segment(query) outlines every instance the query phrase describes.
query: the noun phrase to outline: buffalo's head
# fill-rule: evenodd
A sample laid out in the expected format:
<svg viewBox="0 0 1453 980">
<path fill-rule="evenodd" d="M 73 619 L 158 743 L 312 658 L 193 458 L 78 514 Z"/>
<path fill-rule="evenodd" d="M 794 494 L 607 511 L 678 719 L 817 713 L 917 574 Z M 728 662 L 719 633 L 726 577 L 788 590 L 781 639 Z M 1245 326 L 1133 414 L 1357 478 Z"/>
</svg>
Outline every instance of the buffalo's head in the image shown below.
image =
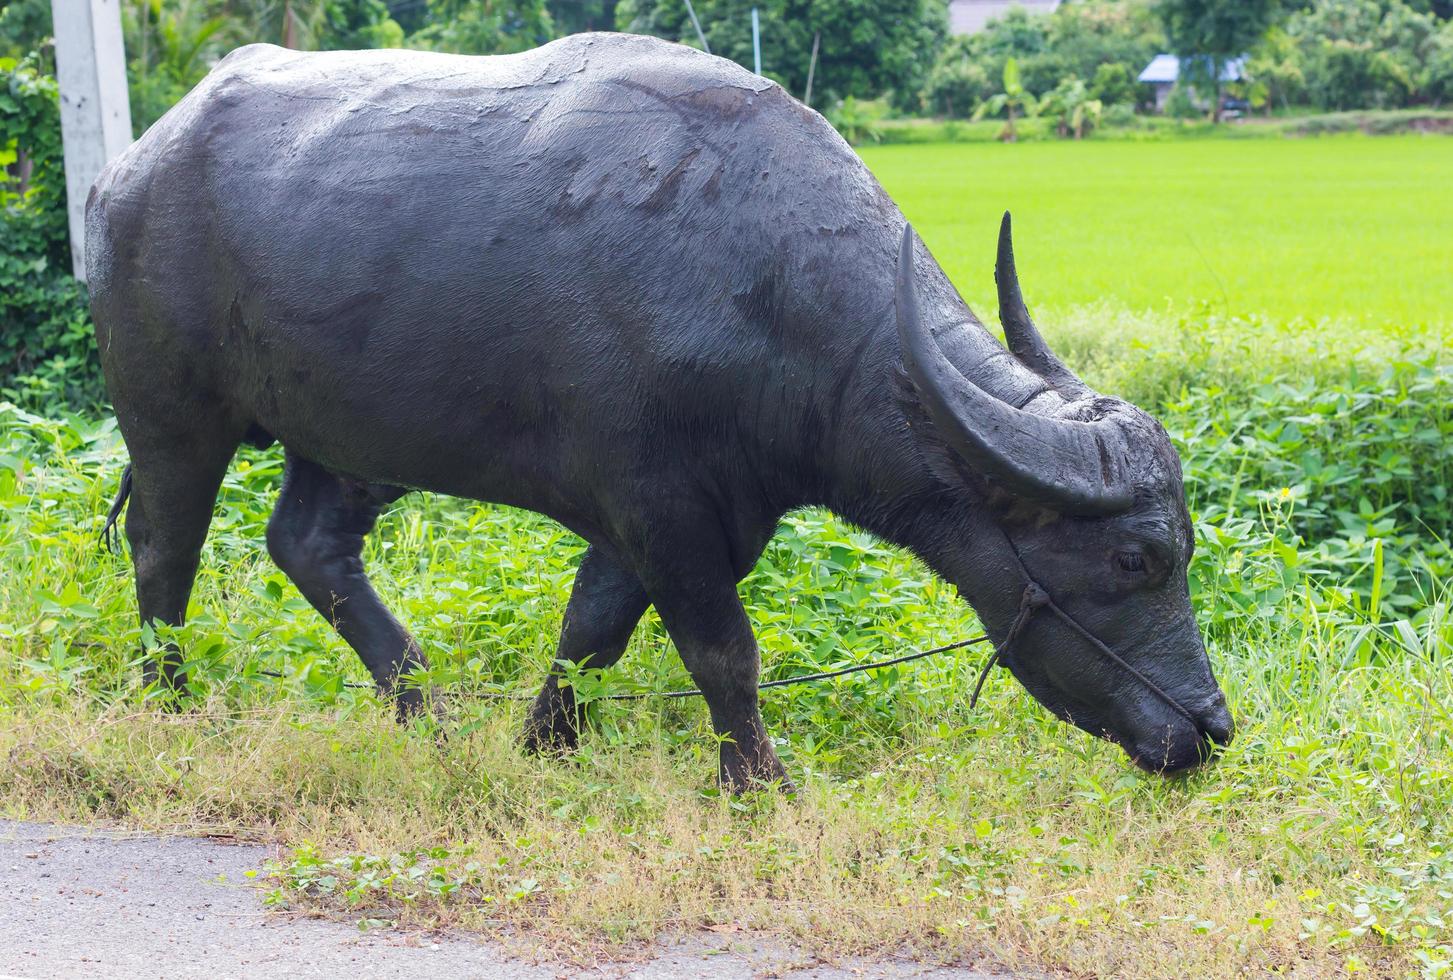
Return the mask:
<svg viewBox="0 0 1453 980">
<path fill-rule="evenodd" d="M 1002 322 L 1010 352 L 1044 384 L 1018 407 L 994 397 L 965 377 L 944 354 L 919 316 L 913 230 L 905 229 L 897 276 L 896 307 L 904 366 L 939 443 L 948 448 L 960 470 L 983 485 L 985 520 L 975 535 L 974 560 L 954 582 L 974 601 L 1007 666 L 1031 694 L 1060 718 L 1115 741 L 1144 769 L 1168 774 L 1196 766 L 1232 737 L 1233 723 L 1211 669 L 1190 604 L 1186 574 L 1194 543 L 1178 456 L 1161 425 L 1134 405 L 1095 393 L 1049 350 L 1028 315 L 1017 283 L 1007 213 L 1000 234 L 996 277 Z"/>
</svg>

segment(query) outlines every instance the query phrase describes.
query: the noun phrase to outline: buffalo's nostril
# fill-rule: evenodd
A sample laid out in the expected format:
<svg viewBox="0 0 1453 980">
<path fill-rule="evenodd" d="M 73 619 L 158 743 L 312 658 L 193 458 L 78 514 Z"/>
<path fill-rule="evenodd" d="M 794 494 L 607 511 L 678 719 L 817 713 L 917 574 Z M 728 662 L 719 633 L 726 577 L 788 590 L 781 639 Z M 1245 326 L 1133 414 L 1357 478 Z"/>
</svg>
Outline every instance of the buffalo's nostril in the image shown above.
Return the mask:
<svg viewBox="0 0 1453 980">
<path fill-rule="evenodd" d="M 1224 746 L 1229 744 L 1234 737 L 1235 725 L 1227 706 L 1222 702 L 1198 719 L 1199 724 L 1203 733 L 1211 738 L 1217 745 Z"/>
</svg>

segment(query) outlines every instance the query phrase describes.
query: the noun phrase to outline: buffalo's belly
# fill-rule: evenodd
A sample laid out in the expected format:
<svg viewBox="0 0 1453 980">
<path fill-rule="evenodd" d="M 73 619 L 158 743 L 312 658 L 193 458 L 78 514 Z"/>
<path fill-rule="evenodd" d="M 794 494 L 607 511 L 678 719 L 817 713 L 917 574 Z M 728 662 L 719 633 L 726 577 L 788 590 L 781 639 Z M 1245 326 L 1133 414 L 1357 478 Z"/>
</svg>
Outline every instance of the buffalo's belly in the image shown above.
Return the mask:
<svg viewBox="0 0 1453 980">
<path fill-rule="evenodd" d="M 337 337 L 320 330 L 305 334 L 290 344 L 273 343 L 253 348 L 253 357 L 236 372 L 227 399 L 290 450 L 338 472 L 367 479 L 546 510 L 559 507 L 570 461 L 580 453 L 580 444 L 595 441 L 605 413 L 588 411 L 558 394 L 553 380 L 539 375 L 519 353 L 492 347 L 488 330 L 475 329 L 469 345 L 441 345 L 439 331 L 417 330 L 412 338 L 388 337 L 384 324 L 368 331 L 373 339 L 358 351 L 340 355 Z"/>
</svg>

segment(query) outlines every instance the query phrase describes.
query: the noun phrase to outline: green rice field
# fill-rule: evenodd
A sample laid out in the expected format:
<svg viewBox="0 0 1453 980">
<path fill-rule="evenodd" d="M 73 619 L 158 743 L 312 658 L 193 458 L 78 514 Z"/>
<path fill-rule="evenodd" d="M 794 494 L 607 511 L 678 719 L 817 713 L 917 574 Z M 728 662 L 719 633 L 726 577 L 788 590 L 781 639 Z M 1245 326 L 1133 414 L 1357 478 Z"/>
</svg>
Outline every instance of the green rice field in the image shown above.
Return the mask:
<svg viewBox="0 0 1453 980">
<path fill-rule="evenodd" d="M 1214 313 L 1264 317 L 1293 327 L 1331 318 L 1399 334 L 1421 325 L 1445 324 L 1453 315 L 1453 141 L 1443 136 L 1340 136 L 1293 139 L 938 144 L 864 147 L 862 155 L 976 310 L 992 317 L 994 235 L 1003 210 L 1015 213 L 1018 266 L 1031 307 L 1048 313 L 1099 304 L 1126 310 L 1182 313 L 1204 308 Z"/>
</svg>

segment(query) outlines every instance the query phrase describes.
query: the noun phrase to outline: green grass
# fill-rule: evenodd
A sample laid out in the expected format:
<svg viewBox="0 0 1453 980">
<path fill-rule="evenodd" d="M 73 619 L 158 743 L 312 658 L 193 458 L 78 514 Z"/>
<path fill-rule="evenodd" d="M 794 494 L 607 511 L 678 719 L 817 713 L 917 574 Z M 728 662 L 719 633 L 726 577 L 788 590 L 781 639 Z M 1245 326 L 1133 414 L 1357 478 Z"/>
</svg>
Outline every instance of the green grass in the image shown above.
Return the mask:
<svg viewBox="0 0 1453 980">
<path fill-rule="evenodd" d="M 444 691 L 447 742 L 423 725 L 401 730 L 365 689 L 362 666 L 264 556 L 263 529 L 280 478 L 278 453 L 245 450 L 227 478 L 186 627 L 175 633 L 193 662 L 198 708 L 177 716 L 154 711 L 139 684 L 139 632 L 128 559 L 97 552 L 94 537 L 125 458 L 111 420 L 51 420 L 0 406 L 0 814 L 278 839 L 290 849 L 266 886 L 271 902 L 364 923 L 450 925 L 500 934 L 534 952 L 578 962 L 631 955 L 632 944 L 673 929 L 764 930 L 829 954 L 909 949 L 929 959 L 989 958 L 1011 966 L 1119 976 L 1327 975 L 1446 976 L 1453 966 L 1453 501 L 1453 371 L 1434 308 L 1450 286 L 1432 278 L 1420 295 L 1367 286 L 1358 316 L 1300 310 L 1294 298 L 1369 268 L 1400 276 L 1440 244 L 1427 207 L 1411 235 L 1355 157 L 1400 146 L 1404 173 L 1438 168 L 1420 139 L 1257 142 L 1265 199 L 1281 202 L 1279 277 L 1222 310 L 1164 265 L 1165 238 L 1103 240 L 1104 220 L 1084 199 L 1124 198 L 1162 224 L 1208 224 L 1218 198 L 1129 192 L 1122 157 L 1219 171 L 1204 154 L 1244 143 L 879 148 L 867 154 L 962 288 L 986 312 L 997 210 L 1009 203 L 1021 220 L 1021 274 L 1059 347 L 1090 379 L 1155 411 L 1182 452 L 1198 544 L 1190 576 L 1199 622 L 1240 726 L 1237 740 L 1213 768 L 1169 782 L 1130 769 L 1118 749 L 1055 722 L 1000 671 L 975 711 L 966 702 L 982 653 L 973 651 L 764 695 L 764 715 L 802 792 L 797 801 L 720 796 L 706 711 L 699 702 L 593 703 L 594 728 L 574 757 L 538 760 L 517 751 L 522 704 L 473 696 L 533 691 L 549 662 L 581 543 L 542 517 L 464 502 L 410 496 L 385 516 L 366 553 L 380 592 L 421 639 Z M 977 633 L 973 612 L 909 557 L 816 512 L 793 515 L 743 588 L 770 678 L 833 667 Z M 658 621 L 649 613 L 619 670 L 583 679 L 580 691 L 675 688 L 689 683 Z M 1341 201 L 1344 250 L 1306 219 L 1304 196 Z M 1084 260 L 1111 251 L 1117 265 L 1148 271 L 1099 288 Z M 972 214 L 932 203 L 943 195 L 978 202 Z M 1299 176 L 1303 163 L 1324 175 L 1315 194 Z"/>
<path fill-rule="evenodd" d="M 1179 314 L 1204 308 L 1216 313 L 1255 316 L 1296 327 L 1328 318 L 1403 336 L 1421 326 L 1446 326 L 1453 305 L 1453 142 L 1441 136 L 1336 137 L 1293 139 L 937 145 L 864 147 L 859 150 L 976 311 L 994 317 L 992 269 L 998 218 L 1006 208 L 1014 213 L 1020 274 L 1031 308 L 1048 321 L 1077 307 L 1105 304 L 1111 309 Z"/>
</svg>

